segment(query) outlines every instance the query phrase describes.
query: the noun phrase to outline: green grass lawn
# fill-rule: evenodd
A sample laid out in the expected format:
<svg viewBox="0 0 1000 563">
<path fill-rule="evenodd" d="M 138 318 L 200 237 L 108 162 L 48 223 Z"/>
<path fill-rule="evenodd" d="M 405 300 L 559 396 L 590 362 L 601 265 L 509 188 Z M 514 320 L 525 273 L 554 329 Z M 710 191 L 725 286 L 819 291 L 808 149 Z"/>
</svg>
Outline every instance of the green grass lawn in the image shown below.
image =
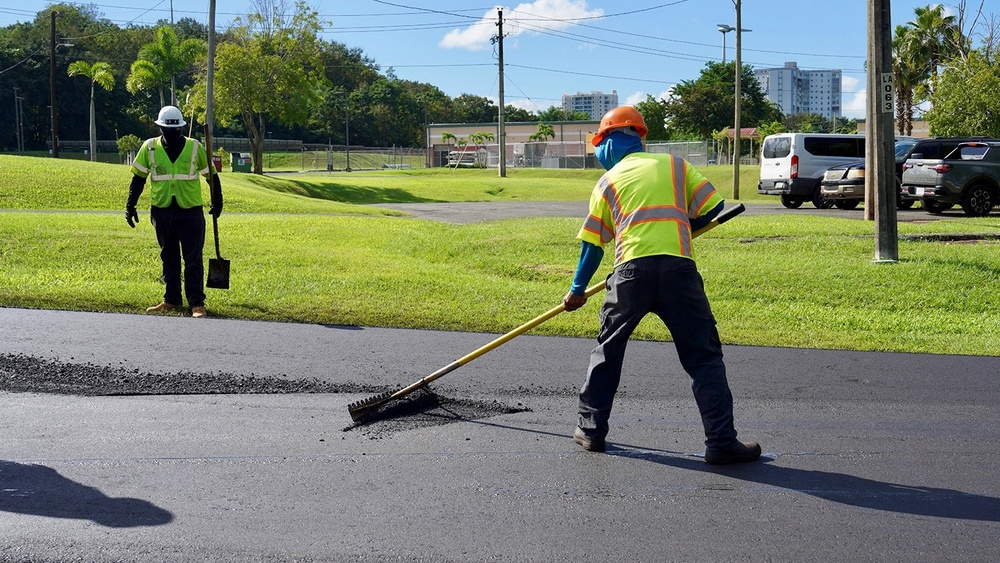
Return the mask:
<svg viewBox="0 0 1000 563">
<path fill-rule="evenodd" d="M 208 307 L 212 316 L 282 321 L 503 333 L 562 302 L 577 260 L 579 219 L 541 218 L 504 220 L 472 225 L 452 225 L 404 217 L 368 203 L 458 201 L 585 200 L 598 171 L 518 170 L 501 180 L 493 170 L 429 170 L 303 175 L 279 178 L 223 173 L 227 209 L 220 220 L 223 256 L 232 261 L 231 290 L 209 290 Z M 854 220 L 789 214 L 739 218 L 699 238 L 695 252 L 726 344 L 995 355 L 1000 338 L 1000 240 L 965 243 L 900 240 L 897 264 L 873 264 L 873 223 Z M 148 218 L 148 199 L 140 203 L 141 226 L 128 229 L 122 214 L 129 178 L 127 166 L 0 156 L 0 306 L 138 313 L 161 298 L 158 251 Z M 974 232 L 1000 235 L 1000 217 L 899 223 L 900 235 Z M 533 330 L 533 334 L 593 337 L 597 324 L 597 298 L 579 312 L 560 315 Z M 640 327 L 637 338 L 668 339 L 665 330 L 650 317 Z M 723 193 L 731 189 L 731 167 L 705 170 Z M 744 193 L 755 192 L 755 186 L 740 178 Z M 772 202 L 755 194 L 742 200 Z"/>
</svg>

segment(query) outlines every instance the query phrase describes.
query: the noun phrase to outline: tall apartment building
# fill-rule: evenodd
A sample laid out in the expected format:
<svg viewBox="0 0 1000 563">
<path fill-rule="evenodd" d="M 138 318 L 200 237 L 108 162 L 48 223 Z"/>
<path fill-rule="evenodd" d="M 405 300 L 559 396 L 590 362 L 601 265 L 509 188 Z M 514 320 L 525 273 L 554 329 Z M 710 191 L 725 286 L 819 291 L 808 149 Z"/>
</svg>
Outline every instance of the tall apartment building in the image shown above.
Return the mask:
<svg viewBox="0 0 1000 563">
<path fill-rule="evenodd" d="M 781 68 L 759 69 L 755 70 L 755 75 L 768 100 L 778 105 L 784 114 L 813 113 L 829 119 L 842 116 L 842 70 L 801 70 L 794 61 L 788 62 Z"/>
<path fill-rule="evenodd" d="M 592 120 L 600 120 L 606 112 L 619 106 L 618 97 L 617 92 L 613 90 L 611 94 L 607 94 L 603 92 L 577 93 L 573 95 L 565 94 L 562 97 L 562 107 L 566 110 L 572 112 L 586 112 Z"/>
</svg>

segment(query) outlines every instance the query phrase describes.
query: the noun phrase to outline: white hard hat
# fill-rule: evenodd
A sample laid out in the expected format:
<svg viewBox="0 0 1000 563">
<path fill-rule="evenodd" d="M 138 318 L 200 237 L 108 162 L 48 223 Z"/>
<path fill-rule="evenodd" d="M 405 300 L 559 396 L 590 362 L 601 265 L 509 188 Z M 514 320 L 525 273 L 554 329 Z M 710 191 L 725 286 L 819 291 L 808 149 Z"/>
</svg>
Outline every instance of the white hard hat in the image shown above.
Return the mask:
<svg viewBox="0 0 1000 563">
<path fill-rule="evenodd" d="M 164 106 L 160 111 L 157 120 L 153 123 L 162 127 L 177 128 L 187 125 L 180 110 L 174 106 Z"/>
</svg>

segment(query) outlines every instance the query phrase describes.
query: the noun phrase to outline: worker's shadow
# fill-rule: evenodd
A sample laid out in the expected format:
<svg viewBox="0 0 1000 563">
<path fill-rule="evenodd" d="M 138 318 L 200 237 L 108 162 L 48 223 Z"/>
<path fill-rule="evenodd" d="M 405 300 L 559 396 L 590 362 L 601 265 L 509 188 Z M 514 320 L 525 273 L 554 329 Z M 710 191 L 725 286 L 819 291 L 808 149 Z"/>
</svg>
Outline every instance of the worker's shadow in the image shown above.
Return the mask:
<svg viewBox="0 0 1000 563">
<path fill-rule="evenodd" d="M 653 451 L 609 444 L 606 454 L 643 460 L 671 467 L 726 476 L 735 479 L 753 482 L 806 494 L 842 504 L 885 511 L 955 519 L 1000 522 L 1000 499 L 948 489 L 883 482 L 840 473 L 789 468 L 772 465 L 766 456 L 757 462 L 722 466 L 706 464 L 703 460 L 677 453 Z"/>
<path fill-rule="evenodd" d="M 113 498 L 107 496 L 95 488 L 86 486 L 60 475 L 55 469 L 42 465 L 17 463 L 0 460 L 0 511 L 20 514 L 72 519 L 89 520 L 106 527 L 122 528 L 165 525 L 173 520 L 173 515 L 168 511 L 158 507 L 147 501 L 133 498 Z"/>
</svg>

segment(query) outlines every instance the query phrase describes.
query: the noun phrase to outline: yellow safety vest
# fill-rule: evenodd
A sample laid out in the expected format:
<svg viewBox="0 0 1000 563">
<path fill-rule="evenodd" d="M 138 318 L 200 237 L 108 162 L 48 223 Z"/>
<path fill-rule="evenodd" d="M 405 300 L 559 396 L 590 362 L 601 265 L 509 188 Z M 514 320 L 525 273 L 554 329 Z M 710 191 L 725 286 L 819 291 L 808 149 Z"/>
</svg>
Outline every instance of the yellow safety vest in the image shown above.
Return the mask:
<svg viewBox="0 0 1000 563">
<path fill-rule="evenodd" d="M 164 148 L 160 136 L 146 140 L 138 152 L 131 169 L 134 174 L 151 180 L 151 204 L 156 207 L 168 207 L 175 198 L 180 207 L 187 209 L 203 205 L 202 190 L 199 174 L 207 177 L 209 172 L 207 154 L 204 147 L 197 140 L 188 138 L 182 151 L 175 162 L 171 162 Z"/>
<path fill-rule="evenodd" d="M 711 183 L 684 159 L 667 154 L 654 154 L 638 152 L 627 155 L 600 178 L 591 195 L 589 214 L 578 234 L 579 239 L 602 247 L 613 240 L 615 244 L 615 265 L 644 256 L 665 255 L 693 258 L 691 228 L 690 221 L 708 212 L 724 200 Z"/>
</svg>

